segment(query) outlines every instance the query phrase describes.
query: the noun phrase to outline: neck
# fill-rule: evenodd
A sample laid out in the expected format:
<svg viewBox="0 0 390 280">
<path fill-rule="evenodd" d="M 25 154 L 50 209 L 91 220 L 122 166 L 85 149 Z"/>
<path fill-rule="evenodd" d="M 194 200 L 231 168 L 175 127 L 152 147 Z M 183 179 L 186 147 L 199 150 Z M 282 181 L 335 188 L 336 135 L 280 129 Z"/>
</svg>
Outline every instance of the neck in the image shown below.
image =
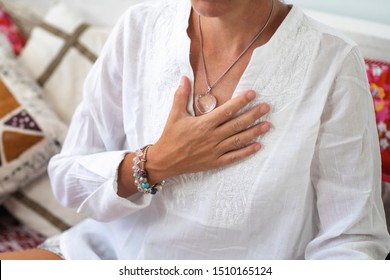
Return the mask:
<svg viewBox="0 0 390 280">
<path fill-rule="evenodd" d="M 207 14 L 203 15 L 193 9 L 191 17 L 191 24 L 193 32 L 194 32 L 198 38 L 200 35 L 197 29 L 198 23 L 198 17 L 200 17 L 205 51 L 209 53 L 221 53 L 221 52 L 233 54 L 239 54 L 267 22 L 273 5 L 272 1 L 274 1 L 274 8 L 272 14 L 270 23 L 264 31 L 264 35 L 270 34 L 269 30 L 272 24 L 273 19 L 279 7 L 280 2 L 276 0 L 257 1 L 242 1 L 240 6 L 227 12 L 217 16 Z"/>
</svg>

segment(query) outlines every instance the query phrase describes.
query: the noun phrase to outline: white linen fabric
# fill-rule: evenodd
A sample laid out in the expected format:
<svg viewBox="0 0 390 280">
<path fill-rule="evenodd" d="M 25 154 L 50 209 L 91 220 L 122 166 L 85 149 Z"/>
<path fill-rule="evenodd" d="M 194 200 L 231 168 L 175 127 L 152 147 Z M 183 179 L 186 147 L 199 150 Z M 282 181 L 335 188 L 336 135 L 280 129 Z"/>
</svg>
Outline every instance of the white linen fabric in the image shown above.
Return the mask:
<svg viewBox="0 0 390 280">
<path fill-rule="evenodd" d="M 126 152 L 157 141 L 162 132 L 172 104 L 175 90 L 182 74 L 194 79 L 189 59 L 190 40 L 186 33 L 191 6 L 189 1 L 168 1 L 151 1 L 132 7 L 120 19 L 95 65 L 87 77 L 83 101 L 76 111 L 63 150 L 50 161 L 49 172 L 56 197 L 66 206 L 73 207 L 90 218 L 61 235 L 61 250 L 67 259 L 370 259 L 383 259 L 390 250 L 390 242 L 385 223 L 383 207 L 380 196 L 380 157 L 372 102 L 365 74 L 364 63 L 356 45 L 330 29 L 305 16 L 299 8 L 293 7 L 288 16 L 268 43 L 256 49 L 233 95 L 233 97 L 250 88 L 257 92 L 255 103 L 268 102 L 272 109 L 266 118 L 272 123 L 273 129 L 259 140 L 264 146 L 262 150 L 249 158 L 228 167 L 170 178 L 163 191 L 154 196 L 137 194 L 127 199 L 117 196 L 117 169 Z M 189 101 L 188 110 L 193 114 L 193 104 Z"/>
</svg>

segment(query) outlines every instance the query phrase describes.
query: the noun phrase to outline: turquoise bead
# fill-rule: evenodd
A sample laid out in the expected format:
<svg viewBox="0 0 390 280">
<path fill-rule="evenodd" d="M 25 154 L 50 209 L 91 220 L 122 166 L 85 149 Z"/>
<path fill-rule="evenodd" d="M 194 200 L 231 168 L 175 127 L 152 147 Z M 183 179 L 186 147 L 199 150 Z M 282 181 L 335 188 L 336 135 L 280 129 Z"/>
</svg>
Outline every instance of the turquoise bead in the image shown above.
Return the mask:
<svg viewBox="0 0 390 280">
<path fill-rule="evenodd" d="M 142 183 L 142 188 L 146 190 L 147 189 L 150 187 L 149 183 Z"/>
</svg>

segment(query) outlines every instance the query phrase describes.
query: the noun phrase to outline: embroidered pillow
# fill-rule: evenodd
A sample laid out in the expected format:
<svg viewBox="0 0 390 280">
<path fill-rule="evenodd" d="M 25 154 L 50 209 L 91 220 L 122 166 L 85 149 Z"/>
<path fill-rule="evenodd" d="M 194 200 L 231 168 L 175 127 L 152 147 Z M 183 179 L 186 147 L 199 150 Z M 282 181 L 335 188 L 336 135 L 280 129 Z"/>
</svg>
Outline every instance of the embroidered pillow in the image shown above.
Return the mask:
<svg viewBox="0 0 390 280">
<path fill-rule="evenodd" d="M 49 107 L 45 101 L 42 90 L 23 68 L 10 51 L 8 46 L 2 43 L 0 45 L 0 158 L 0 203 L 12 193 L 28 184 L 46 171 L 47 163 L 51 156 L 59 152 L 66 128 L 64 124 Z"/>
<path fill-rule="evenodd" d="M 376 115 L 376 119 L 381 151 L 382 165 L 382 179 L 387 182 L 390 182 L 390 64 L 389 62 L 370 60 L 366 60 L 366 64 L 367 74 L 374 103 Z"/>
</svg>

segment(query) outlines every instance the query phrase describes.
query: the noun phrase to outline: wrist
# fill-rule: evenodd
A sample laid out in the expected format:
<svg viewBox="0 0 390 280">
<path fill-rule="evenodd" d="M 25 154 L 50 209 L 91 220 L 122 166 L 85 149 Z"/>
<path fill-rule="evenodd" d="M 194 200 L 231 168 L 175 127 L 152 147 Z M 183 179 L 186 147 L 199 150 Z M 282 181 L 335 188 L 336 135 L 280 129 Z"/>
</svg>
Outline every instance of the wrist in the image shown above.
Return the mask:
<svg viewBox="0 0 390 280">
<path fill-rule="evenodd" d="M 148 172 L 149 180 L 152 184 L 162 181 L 174 175 L 170 173 L 167 167 L 167 163 L 164 163 L 164 161 L 163 157 L 164 153 L 160 152 L 158 148 L 154 145 L 151 145 L 148 151 L 148 158 L 146 163 L 145 164 L 145 168 Z"/>
<path fill-rule="evenodd" d="M 124 156 L 124 158 L 120 164 L 118 170 L 118 179 L 117 177 L 118 188 L 117 192 L 119 196 L 126 198 L 137 192 L 136 186 L 134 186 L 134 181 L 132 177 L 132 173 L 130 172 L 132 168 L 132 160 L 134 156 L 134 153 L 129 153 Z"/>
<path fill-rule="evenodd" d="M 138 191 L 142 193 L 149 194 L 153 195 L 162 190 L 166 180 L 157 180 L 151 177 L 149 171 L 146 167 L 146 163 L 148 162 L 149 156 L 148 152 L 152 145 L 148 145 L 136 151 L 132 160 L 133 162 L 132 171 L 133 175 L 134 183 Z"/>
</svg>

